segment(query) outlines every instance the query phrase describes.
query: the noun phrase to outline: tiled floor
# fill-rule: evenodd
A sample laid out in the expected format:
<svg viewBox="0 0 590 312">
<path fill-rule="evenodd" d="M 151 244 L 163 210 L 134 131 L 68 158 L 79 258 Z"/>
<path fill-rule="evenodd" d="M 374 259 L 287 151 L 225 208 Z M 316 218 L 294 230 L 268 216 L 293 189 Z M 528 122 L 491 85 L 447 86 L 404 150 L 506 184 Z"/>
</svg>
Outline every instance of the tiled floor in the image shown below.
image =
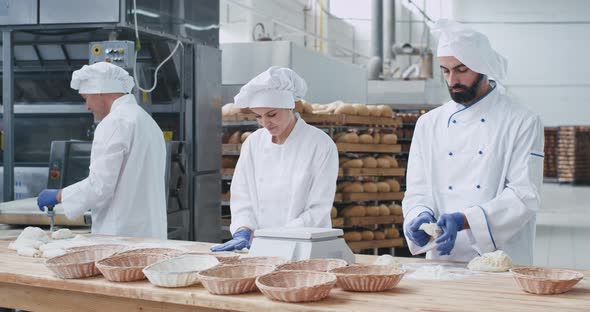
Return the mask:
<svg viewBox="0 0 590 312">
<path fill-rule="evenodd" d="M 576 186 L 552 184 L 543 184 L 543 202 L 542 207 L 537 216 L 537 228 L 534 261 L 534 265 L 567 268 L 590 269 L 590 186 Z"/>
</svg>

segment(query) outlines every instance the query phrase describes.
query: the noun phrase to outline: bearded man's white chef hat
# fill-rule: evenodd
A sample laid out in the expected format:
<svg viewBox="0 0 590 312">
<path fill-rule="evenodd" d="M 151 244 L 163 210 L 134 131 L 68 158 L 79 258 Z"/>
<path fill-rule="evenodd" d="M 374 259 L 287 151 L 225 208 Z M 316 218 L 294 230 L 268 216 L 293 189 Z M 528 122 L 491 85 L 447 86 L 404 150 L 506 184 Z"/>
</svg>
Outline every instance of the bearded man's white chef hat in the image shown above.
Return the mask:
<svg viewBox="0 0 590 312">
<path fill-rule="evenodd" d="M 241 88 L 239 94 L 234 97 L 234 103 L 237 108 L 254 108 L 258 107 L 279 108 L 291 109 L 295 107 L 294 102 L 302 98 L 305 94 L 307 90 L 307 84 L 297 73 L 288 68 L 273 66 L 269 69 L 255 77 Z"/>
<path fill-rule="evenodd" d="M 500 82 L 505 79 L 507 72 L 507 60 L 492 48 L 487 36 L 471 28 L 457 22 L 444 19 L 441 19 L 435 23 L 431 30 L 432 34 L 438 34 L 439 38 L 437 52 L 437 56 L 452 56 L 456 58 L 473 71 L 483 74 Z"/>
<path fill-rule="evenodd" d="M 129 73 L 120 67 L 107 62 L 99 62 L 91 65 L 85 65 L 80 69 L 73 72 L 71 83 L 71 88 L 78 90 L 80 94 L 91 94 L 114 93 L 130 93 L 135 84 L 134 80 L 129 74 Z"/>
</svg>

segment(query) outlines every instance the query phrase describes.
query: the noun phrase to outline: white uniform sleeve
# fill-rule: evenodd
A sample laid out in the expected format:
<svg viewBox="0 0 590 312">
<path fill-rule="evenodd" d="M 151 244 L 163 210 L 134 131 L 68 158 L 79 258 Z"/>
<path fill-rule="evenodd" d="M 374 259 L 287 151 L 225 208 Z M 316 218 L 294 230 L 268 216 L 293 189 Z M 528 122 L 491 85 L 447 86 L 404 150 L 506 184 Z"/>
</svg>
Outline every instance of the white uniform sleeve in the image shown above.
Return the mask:
<svg viewBox="0 0 590 312">
<path fill-rule="evenodd" d="M 246 227 L 252 230 L 257 230 L 257 223 L 253 204 L 256 200 L 251 197 L 250 184 L 254 179 L 254 164 L 251 152 L 251 144 L 252 140 L 246 140 L 242 146 L 240 154 L 234 173 L 231 184 L 230 192 L 231 196 L 230 201 L 231 218 L 230 231 L 233 235 L 240 227 Z"/>
<path fill-rule="evenodd" d="M 317 161 L 314 158 L 314 163 L 320 164 L 314 167 L 314 173 L 309 191 L 309 195 L 306 202 L 305 210 L 296 218 L 287 223 L 285 227 L 331 227 L 331 221 L 330 214 L 333 203 L 336 190 L 336 183 L 338 175 L 339 162 L 338 157 L 338 152 L 335 144 L 331 142 L 327 149 L 322 153 Z"/>
<path fill-rule="evenodd" d="M 99 210 L 105 208 L 112 200 L 118 181 L 121 169 L 125 160 L 125 156 L 128 152 L 131 144 L 132 130 L 125 124 L 119 120 L 109 119 L 104 119 L 96 130 L 92 146 L 89 175 L 86 179 L 64 188 L 62 192 L 62 203 L 66 217 L 70 219 L 76 218 L 84 214 L 88 209 L 95 209 Z"/>
<path fill-rule="evenodd" d="M 420 214 L 423 212 L 427 212 L 437 218 L 439 214 L 435 206 L 432 195 L 431 182 L 428 178 L 429 173 L 426 172 L 426 162 L 428 150 L 426 147 L 428 146 L 427 139 L 428 135 L 424 133 L 424 128 L 423 119 L 419 118 L 416 125 L 409 154 L 406 178 L 406 190 L 402 204 L 404 219 L 404 234 L 409 223 Z M 411 241 L 407 239 L 408 247 L 413 254 L 420 248 Z"/>
<path fill-rule="evenodd" d="M 506 177 L 507 182 L 504 190 L 496 197 L 490 201 L 478 206 L 466 209 L 465 214 L 471 229 L 468 233 L 470 240 L 479 253 L 484 253 L 493 251 L 499 248 L 521 230 L 536 213 L 541 206 L 540 190 L 542 182 L 543 172 L 544 142 L 544 129 L 539 117 L 535 116 L 522 123 L 516 138 Z"/>
</svg>

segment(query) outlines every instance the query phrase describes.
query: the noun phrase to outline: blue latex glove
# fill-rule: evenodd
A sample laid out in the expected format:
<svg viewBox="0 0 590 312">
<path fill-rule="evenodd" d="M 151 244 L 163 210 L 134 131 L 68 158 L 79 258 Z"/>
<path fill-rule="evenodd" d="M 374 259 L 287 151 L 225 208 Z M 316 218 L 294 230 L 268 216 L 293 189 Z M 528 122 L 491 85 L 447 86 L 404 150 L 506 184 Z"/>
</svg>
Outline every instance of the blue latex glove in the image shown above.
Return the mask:
<svg viewBox="0 0 590 312">
<path fill-rule="evenodd" d="M 211 247 L 211 251 L 215 252 L 226 251 L 239 250 L 245 248 L 250 248 L 250 240 L 252 236 L 252 231 L 248 229 L 244 228 L 235 232 L 232 239 L 223 244 L 217 246 Z"/>
<path fill-rule="evenodd" d="M 44 212 L 45 210 L 44 206 L 45 207 L 50 206 L 54 206 L 58 204 L 57 197 L 57 195 L 59 191 L 58 189 L 43 189 L 39 194 L 37 199 L 37 203 L 40 210 Z"/>
<path fill-rule="evenodd" d="M 437 223 L 438 226 L 442 229 L 443 233 L 435 242 L 440 245 L 436 248 L 441 253 L 438 255 L 450 255 L 450 253 L 454 247 L 457 235 L 459 231 L 463 230 L 464 222 L 464 218 L 462 213 L 456 212 L 458 213 L 445 214 L 441 215 Z"/>
<path fill-rule="evenodd" d="M 434 223 L 435 221 L 434 217 L 430 213 L 426 212 L 422 212 L 408 224 L 408 231 L 405 232 L 405 236 L 417 245 L 421 247 L 427 244 L 431 237 L 427 233 L 422 230 L 418 230 L 420 226 L 425 223 Z"/>
</svg>

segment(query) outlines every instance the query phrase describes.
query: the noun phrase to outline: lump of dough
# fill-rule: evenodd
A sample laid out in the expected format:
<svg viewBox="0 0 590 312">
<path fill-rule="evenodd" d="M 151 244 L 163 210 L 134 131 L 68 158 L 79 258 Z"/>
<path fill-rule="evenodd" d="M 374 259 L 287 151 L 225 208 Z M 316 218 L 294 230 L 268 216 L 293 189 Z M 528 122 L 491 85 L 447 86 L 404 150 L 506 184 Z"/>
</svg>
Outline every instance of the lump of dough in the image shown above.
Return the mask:
<svg viewBox="0 0 590 312">
<path fill-rule="evenodd" d="M 30 247 L 35 249 L 39 249 L 44 243 L 41 241 L 23 238 L 21 238 L 14 241 L 9 244 L 8 248 L 12 250 L 18 250 L 19 248 L 26 247 Z"/>
<path fill-rule="evenodd" d="M 51 234 L 52 239 L 55 240 L 66 239 L 71 238 L 73 237 L 73 233 L 68 229 L 59 229 Z"/>
<path fill-rule="evenodd" d="M 41 257 L 41 252 L 37 249 L 30 247 L 21 247 L 17 249 L 17 253 L 19 256 L 34 257 L 36 258 Z"/>
<path fill-rule="evenodd" d="M 513 265 L 512 260 L 508 254 L 501 250 L 497 250 L 496 252 L 486 253 L 480 256 L 476 257 L 470 261 L 467 267 L 472 271 L 495 272 L 505 272 L 512 268 Z"/>
<path fill-rule="evenodd" d="M 424 223 L 420 225 L 419 230 L 422 230 L 432 237 L 433 239 L 437 239 L 442 233 L 442 229 L 435 223 Z"/>
<path fill-rule="evenodd" d="M 390 255 L 381 255 L 374 261 L 373 265 L 393 266 L 393 267 L 397 268 L 401 268 L 403 266 L 400 262 Z"/>
<path fill-rule="evenodd" d="M 26 227 L 23 231 L 18 237 L 17 240 L 20 239 L 24 238 L 34 240 L 43 241 L 41 242 L 46 243 L 50 240 L 49 239 L 48 235 L 40 228 L 36 227 Z"/>
</svg>

